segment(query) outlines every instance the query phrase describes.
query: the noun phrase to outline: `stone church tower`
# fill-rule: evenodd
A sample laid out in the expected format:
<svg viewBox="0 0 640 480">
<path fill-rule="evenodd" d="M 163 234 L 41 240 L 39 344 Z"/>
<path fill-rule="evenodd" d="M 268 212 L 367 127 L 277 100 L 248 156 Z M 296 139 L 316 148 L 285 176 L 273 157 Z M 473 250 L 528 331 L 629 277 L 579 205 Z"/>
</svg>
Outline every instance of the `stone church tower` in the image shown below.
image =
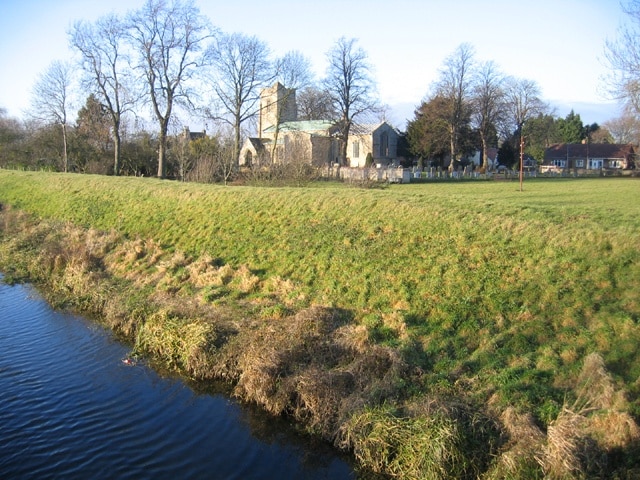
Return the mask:
<svg viewBox="0 0 640 480">
<path fill-rule="evenodd" d="M 270 137 L 269 133 L 264 131 L 281 123 L 296 121 L 297 117 L 296 90 L 287 88 L 277 81 L 272 87 L 266 88 L 261 92 L 260 99 L 259 132 L 259 137 L 264 138 Z"/>
</svg>

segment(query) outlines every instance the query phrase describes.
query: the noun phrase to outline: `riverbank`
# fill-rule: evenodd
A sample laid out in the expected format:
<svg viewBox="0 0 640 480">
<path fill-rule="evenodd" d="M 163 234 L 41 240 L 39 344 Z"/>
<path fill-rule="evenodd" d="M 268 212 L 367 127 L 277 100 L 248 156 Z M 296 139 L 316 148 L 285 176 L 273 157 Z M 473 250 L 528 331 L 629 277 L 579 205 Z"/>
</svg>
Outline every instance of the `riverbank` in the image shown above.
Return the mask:
<svg viewBox="0 0 640 480">
<path fill-rule="evenodd" d="M 53 305 L 89 312 L 132 341 L 138 353 L 163 359 L 166 364 L 197 380 L 223 379 L 233 386 L 235 395 L 276 415 L 289 415 L 313 433 L 353 453 L 364 469 L 405 478 L 534 478 L 634 472 L 638 456 L 638 327 L 638 222 L 637 181 L 625 179 L 601 179 L 530 184 L 526 198 L 507 184 L 400 186 L 378 192 L 326 186 L 304 189 L 225 188 L 133 179 L 0 171 L 1 232 L 0 267 L 11 281 L 30 280 L 46 286 Z"/>
<path fill-rule="evenodd" d="M 110 331 L 79 315 L 52 310 L 31 285 L 5 285 L 0 274 L 0 417 L 2 424 L 2 447 L 0 451 L 0 479 L 61 479 L 124 480 L 184 478 L 189 479 L 228 480 L 232 478 L 271 480 L 294 479 L 317 480 L 355 480 L 356 476 L 347 457 L 323 442 L 296 432 L 286 419 L 275 419 L 252 405 L 242 405 L 207 384 L 207 393 L 191 388 L 170 372 L 156 372 L 143 360 L 130 364 L 123 363 L 130 353 L 130 345 L 116 341 Z"/>
</svg>

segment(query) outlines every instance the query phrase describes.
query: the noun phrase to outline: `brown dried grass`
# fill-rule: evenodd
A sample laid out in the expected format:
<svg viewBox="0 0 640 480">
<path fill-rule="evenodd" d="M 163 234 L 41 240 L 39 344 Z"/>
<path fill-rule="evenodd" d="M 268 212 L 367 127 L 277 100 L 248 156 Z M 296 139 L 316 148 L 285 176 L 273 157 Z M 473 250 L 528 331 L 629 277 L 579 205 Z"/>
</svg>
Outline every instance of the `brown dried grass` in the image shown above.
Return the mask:
<svg viewBox="0 0 640 480">
<path fill-rule="evenodd" d="M 404 368 L 403 362 L 391 349 L 370 345 L 368 349 L 360 349 L 362 340 L 348 341 L 349 334 L 357 331 L 344 327 L 345 319 L 339 312 L 328 308 L 312 307 L 282 319 L 266 319 L 250 329 L 243 329 L 223 350 L 219 358 L 225 366 L 234 366 L 236 373 L 226 371 L 225 376 L 238 376 L 234 394 L 246 401 L 257 403 L 273 414 L 290 414 L 310 429 L 328 439 L 334 440 L 341 424 L 358 408 L 370 401 L 379 401 L 391 395 Z"/>
<path fill-rule="evenodd" d="M 624 392 L 617 388 L 613 379 L 606 369 L 604 359 L 598 353 L 592 353 L 585 358 L 581 372 L 576 383 L 576 398 L 570 406 L 565 405 L 558 418 L 549 425 L 547 433 L 547 440 L 541 461 L 547 478 L 585 478 L 602 474 L 606 467 L 606 452 L 636 443 L 640 437 L 640 430 L 634 420 L 625 410 L 627 405 Z"/>
<path fill-rule="evenodd" d="M 493 479 L 542 478 L 543 474 L 539 459 L 544 447 L 546 438 L 544 433 L 536 424 L 532 415 L 527 413 L 523 414 L 519 413 L 512 407 L 508 407 L 499 417 L 508 439 L 489 470 L 482 478 L 486 480 Z"/>
<path fill-rule="evenodd" d="M 557 479 L 582 478 L 585 474 L 582 460 L 583 434 L 582 434 L 585 418 L 580 414 L 564 408 L 556 420 L 551 423 L 547 430 L 546 445 L 539 460 L 545 470 L 545 478 Z"/>
<path fill-rule="evenodd" d="M 195 287 L 200 288 L 211 285 L 219 286 L 229 282 L 230 277 L 227 278 L 224 274 L 221 274 L 222 268 L 216 265 L 215 259 L 208 255 L 203 255 L 187 266 L 191 281 Z"/>
<path fill-rule="evenodd" d="M 591 478 L 604 478 L 616 465 L 607 465 L 607 453 L 625 449 L 640 442 L 640 430 L 631 416 L 626 412 L 627 404 L 623 391 L 618 388 L 606 368 L 603 358 L 598 353 L 593 353 L 584 358 L 583 367 L 575 383 L 574 400 L 566 404 L 558 416 L 547 428 L 546 434 L 536 425 L 531 415 L 518 413 L 512 408 L 507 408 L 499 417 L 509 439 L 490 470 L 484 475 L 483 479 L 522 478 L 574 479 Z"/>
</svg>

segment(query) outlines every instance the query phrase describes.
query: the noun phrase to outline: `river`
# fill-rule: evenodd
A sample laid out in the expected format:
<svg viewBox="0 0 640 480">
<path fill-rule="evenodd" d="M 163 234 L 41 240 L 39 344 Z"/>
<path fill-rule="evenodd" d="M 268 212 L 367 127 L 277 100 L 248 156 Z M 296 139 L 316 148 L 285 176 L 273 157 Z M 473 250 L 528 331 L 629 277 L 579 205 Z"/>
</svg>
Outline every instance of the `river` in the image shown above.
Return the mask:
<svg viewBox="0 0 640 480">
<path fill-rule="evenodd" d="M 142 363 L 128 365 L 122 362 L 130 352 L 130 347 L 118 342 L 111 333 L 94 322 L 75 315 L 54 311 L 31 287 L 23 285 L 8 286 L 0 282 L 0 479 L 28 478 L 157 479 L 355 479 L 356 475 L 349 461 L 323 443 L 298 434 L 285 422 L 238 403 L 223 394 L 196 392 L 180 379 L 162 376 Z"/>
</svg>

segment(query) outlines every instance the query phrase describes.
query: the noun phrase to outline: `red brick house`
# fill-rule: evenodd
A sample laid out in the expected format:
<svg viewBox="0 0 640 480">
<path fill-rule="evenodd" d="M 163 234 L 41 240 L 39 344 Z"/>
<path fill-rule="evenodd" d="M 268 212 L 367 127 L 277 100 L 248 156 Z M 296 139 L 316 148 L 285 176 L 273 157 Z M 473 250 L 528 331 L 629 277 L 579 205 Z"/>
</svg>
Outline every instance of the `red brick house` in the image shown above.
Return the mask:
<svg viewBox="0 0 640 480">
<path fill-rule="evenodd" d="M 601 144 L 586 143 L 582 144 L 555 144 L 545 150 L 543 163 L 540 168 L 541 172 L 583 171 L 598 170 L 624 170 L 633 169 L 635 165 L 635 147 L 630 144 Z"/>
</svg>

